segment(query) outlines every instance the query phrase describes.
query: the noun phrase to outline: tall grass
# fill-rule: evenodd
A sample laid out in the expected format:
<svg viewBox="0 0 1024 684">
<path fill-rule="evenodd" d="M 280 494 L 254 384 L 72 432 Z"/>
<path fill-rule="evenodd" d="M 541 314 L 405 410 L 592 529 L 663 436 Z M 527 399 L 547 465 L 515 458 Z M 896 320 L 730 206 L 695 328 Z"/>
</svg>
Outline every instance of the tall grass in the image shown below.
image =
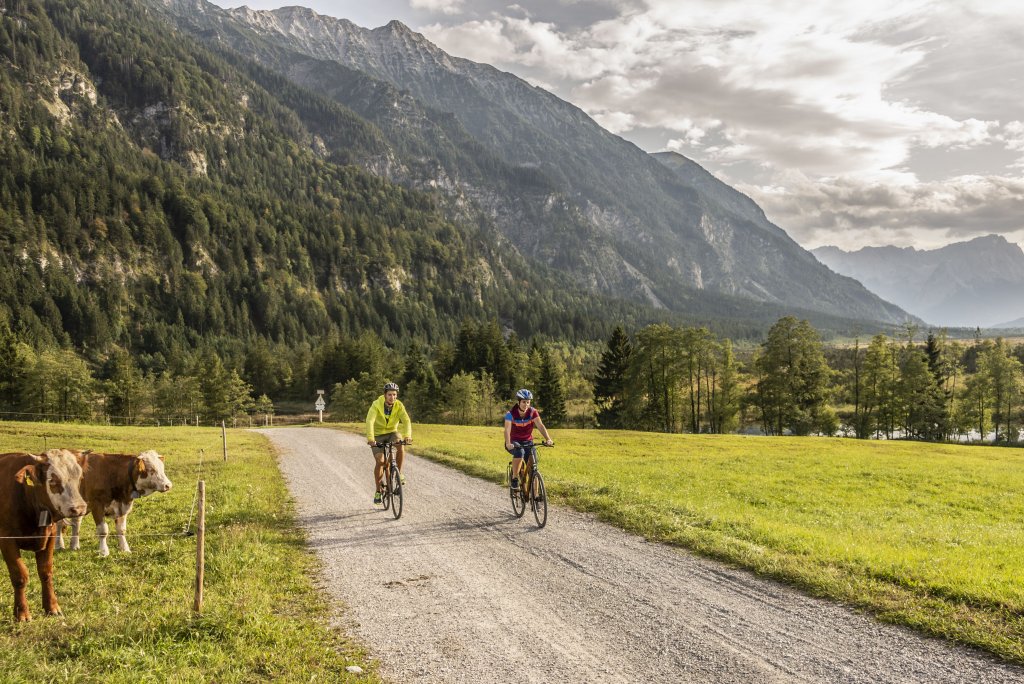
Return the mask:
<svg viewBox="0 0 1024 684">
<path fill-rule="evenodd" d="M 0 624 L 0 680 L 6 683 L 71 682 L 325 682 L 378 680 L 360 647 L 327 625 L 330 611 L 311 581 L 317 560 L 307 551 L 272 450 L 265 437 L 242 431 L 229 431 L 229 461 L 222 461 L 220 429 L 192 428 L 107 428 L 91 426 L 0 423 L 0 451 L 41 451 L 47 445 L 133 453 L 153 447 L 166 457 L 166 469 L 174 484 L 172 491 L 138 500 L 129 520 L 130 555 L 120 553 L 112 542 L 110 558 L 98 557 L 94 527 L 89 518 L 83 523 L 82 551 L 58 553 L 55 561 L 56 587 L 64 618 L 47 618 L 40 607 L 39 586 L 31 553 L 23 556 L 30 570 L 29 597 L 34 621 L 19 626 L 12 622 L 12 592 L 5 576 L 0 591 L 4 598 Z M 196 538 L 179 534 L 188 523 L 199 477 L 206 480 L 207 516 L 205 603 L 201 617 L 192 614 Z M 346 673 L 346 665 L 359 665 L 369 673 L 360 677 Z M 206 449 L 201 463 L 199 449 Z"/>
<path fill-rule="evenodd" d="M 792 583 L 813 594 L 836 599 L 869 610 L 882 619 L 981 647 L 1017 662 L 1024 662 L 1024 454 L 1016 450 L 903 442 L 869 442 L 844 439 L 674 435 L 612 431 L 555 430 L 557 449 L 540 451 L 541 467 L 552 498 L 649 538 L 678 545 Z M 495 482 L 503 482 L 508 458 L 502 449 L 501 429 L 416 425 L 416 452 Z M 496 494 L 496 506 L 508 501 Z"/>
</svg>

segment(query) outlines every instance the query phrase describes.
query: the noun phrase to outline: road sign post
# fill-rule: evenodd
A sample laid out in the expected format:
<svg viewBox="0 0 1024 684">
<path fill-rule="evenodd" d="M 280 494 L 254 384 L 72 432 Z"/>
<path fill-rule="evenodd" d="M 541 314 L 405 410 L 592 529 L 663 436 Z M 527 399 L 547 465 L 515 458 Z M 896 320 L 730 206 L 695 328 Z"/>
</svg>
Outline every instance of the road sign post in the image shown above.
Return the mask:
<svg viewBox="0 0 1024 684">
<path fill-rule="evenodd" d="M 318 396 L 315 403 L 315 409 L 319 415 L 319 422 L 322 423 L 323 421 L 323 412 L 326 406 L 323 396 L 324 394 L 324 390 L 317 390 Z"/>
</svg>

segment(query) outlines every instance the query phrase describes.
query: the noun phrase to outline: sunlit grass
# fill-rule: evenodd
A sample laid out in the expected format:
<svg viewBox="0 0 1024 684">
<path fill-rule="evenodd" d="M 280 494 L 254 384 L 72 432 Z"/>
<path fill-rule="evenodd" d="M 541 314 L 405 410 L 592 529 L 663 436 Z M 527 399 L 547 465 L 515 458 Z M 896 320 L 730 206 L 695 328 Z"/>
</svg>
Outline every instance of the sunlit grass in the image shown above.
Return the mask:
<svg viewBox="0 0 1024 684">
<path fill-rule="evenodd" d="M 48 618 L 42 612 L 32 554 L 22 555 L 30 569 L 29 599 L 34 621 L 14 626 L 12 618 L 13 594 L 5 573 L 0 590 L 4 598 L 0 626 L 0 682 L 74 682 L 309 682 L 378 681 L 376 674 L 353 676 L 344 669 L 353 664 L 372 671 L 364 652 L 342 634 L 328 628 L 329 609 L 312 583 L 317 560 L 305 549 L 289 497 L 269 443 L 260 434 L 229 430 L 229 460 L 223 463 L 220 429 L 170 428 L 117 428 L 29 423 L 0 423 L 0 451 L 41 451 L 46 445 L 135 453 L 153 447 L 166 457 L 166 471 L 174 482 L 173 490 L 138 501 L 129 519 L 130 555 L 122 554 L 112 540 L 110 558 L 99 558 L 92 519 L 84 521 L 81 552 L 59 552 L 55 561 L 56 589 L 65 618 Z M 199 477 L 206 481 L 207 501 L 206 574 L 203 615 L 197 618 L 192 612 L 195 571 L 195 537 L 180 535 L 189 519 Z M 201 465 L 199 449 L 206 449 Z"/>
<path fill-rule="evenodd" d="M 843 439 L 673 435 L 612 431 L 555 430 L 557 448 L 540 451 L 541 467 L 552 498 L 652 539 L 677 544 L 800 586 L 806 591 L 872 610 L 880 618 L 985 648 L 1014 661 L 1024 662 L 1024 454 L 1015 450 L 902 442 L 869 442 Z M 416 425 L 414 451 L 494 482 L 503 482 L 508 461 L 499 428 Z M 496 506 L 506 503 L 496 492 Z"/>
</svg>

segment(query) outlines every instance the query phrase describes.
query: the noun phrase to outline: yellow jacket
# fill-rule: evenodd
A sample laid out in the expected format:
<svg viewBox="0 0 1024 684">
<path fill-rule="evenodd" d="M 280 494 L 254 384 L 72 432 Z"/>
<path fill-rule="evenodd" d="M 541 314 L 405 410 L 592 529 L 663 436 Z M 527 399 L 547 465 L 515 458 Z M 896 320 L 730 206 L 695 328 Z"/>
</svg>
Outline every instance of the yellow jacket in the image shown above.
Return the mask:
<svg viewBox="0 0 1024 684">
<path fill-rule="evenodd" d="M 380 395 L 371 405 L 366 416 L 366 436 L 368 440 L 375 440 L 377 436 L 394 432 L 399 432 L 399 436 L 409 440 L 412 436 L 412 427 L 411 420 L 402 402 L 396 399 L 389 417 L 384 414 L 384 395 Z"/>
</svg>

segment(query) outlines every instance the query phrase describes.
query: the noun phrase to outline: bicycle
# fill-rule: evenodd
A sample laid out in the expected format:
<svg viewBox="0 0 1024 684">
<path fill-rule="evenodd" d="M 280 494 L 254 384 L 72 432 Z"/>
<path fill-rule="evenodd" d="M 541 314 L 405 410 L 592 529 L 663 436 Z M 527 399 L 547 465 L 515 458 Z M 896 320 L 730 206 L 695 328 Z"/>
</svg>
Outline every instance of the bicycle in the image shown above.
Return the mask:
<svg viewBox="0 0 1024 684">
<path fill-rule="evenodd" d="M 531 505 L 538 528 L 544 528 L 547 520 L 547 503 L 546 490 L 543 479 L 538 467 L 536 445 L 531 442 L 513 442 L 514 447 L 527 447 L 528 450 L 521 469 L 520 487 L 516 489 L 511 488 L 512 472 L 512 461 L 509 462 L 507 470 L 507 482 L 514 512 L 517 518 L 521 518 L 525 513 L 527 502 Z M 555 446 L 541 443 L 542 447 L 551 447 Z"/>
<path fill-rule="evenodd" d="M 385 459 L 384 468 L 384 488 L 381 493 L 381 502 L 385 510 L 391 510 L 395 519 L 400 518 L 403 510 L 404 496 L 401 475 L 396 462 L 396 444 L 409 444 L 406 440 L 384 442 L 375 442 L 375 446 L 384 450 Z"/>
</svg>

